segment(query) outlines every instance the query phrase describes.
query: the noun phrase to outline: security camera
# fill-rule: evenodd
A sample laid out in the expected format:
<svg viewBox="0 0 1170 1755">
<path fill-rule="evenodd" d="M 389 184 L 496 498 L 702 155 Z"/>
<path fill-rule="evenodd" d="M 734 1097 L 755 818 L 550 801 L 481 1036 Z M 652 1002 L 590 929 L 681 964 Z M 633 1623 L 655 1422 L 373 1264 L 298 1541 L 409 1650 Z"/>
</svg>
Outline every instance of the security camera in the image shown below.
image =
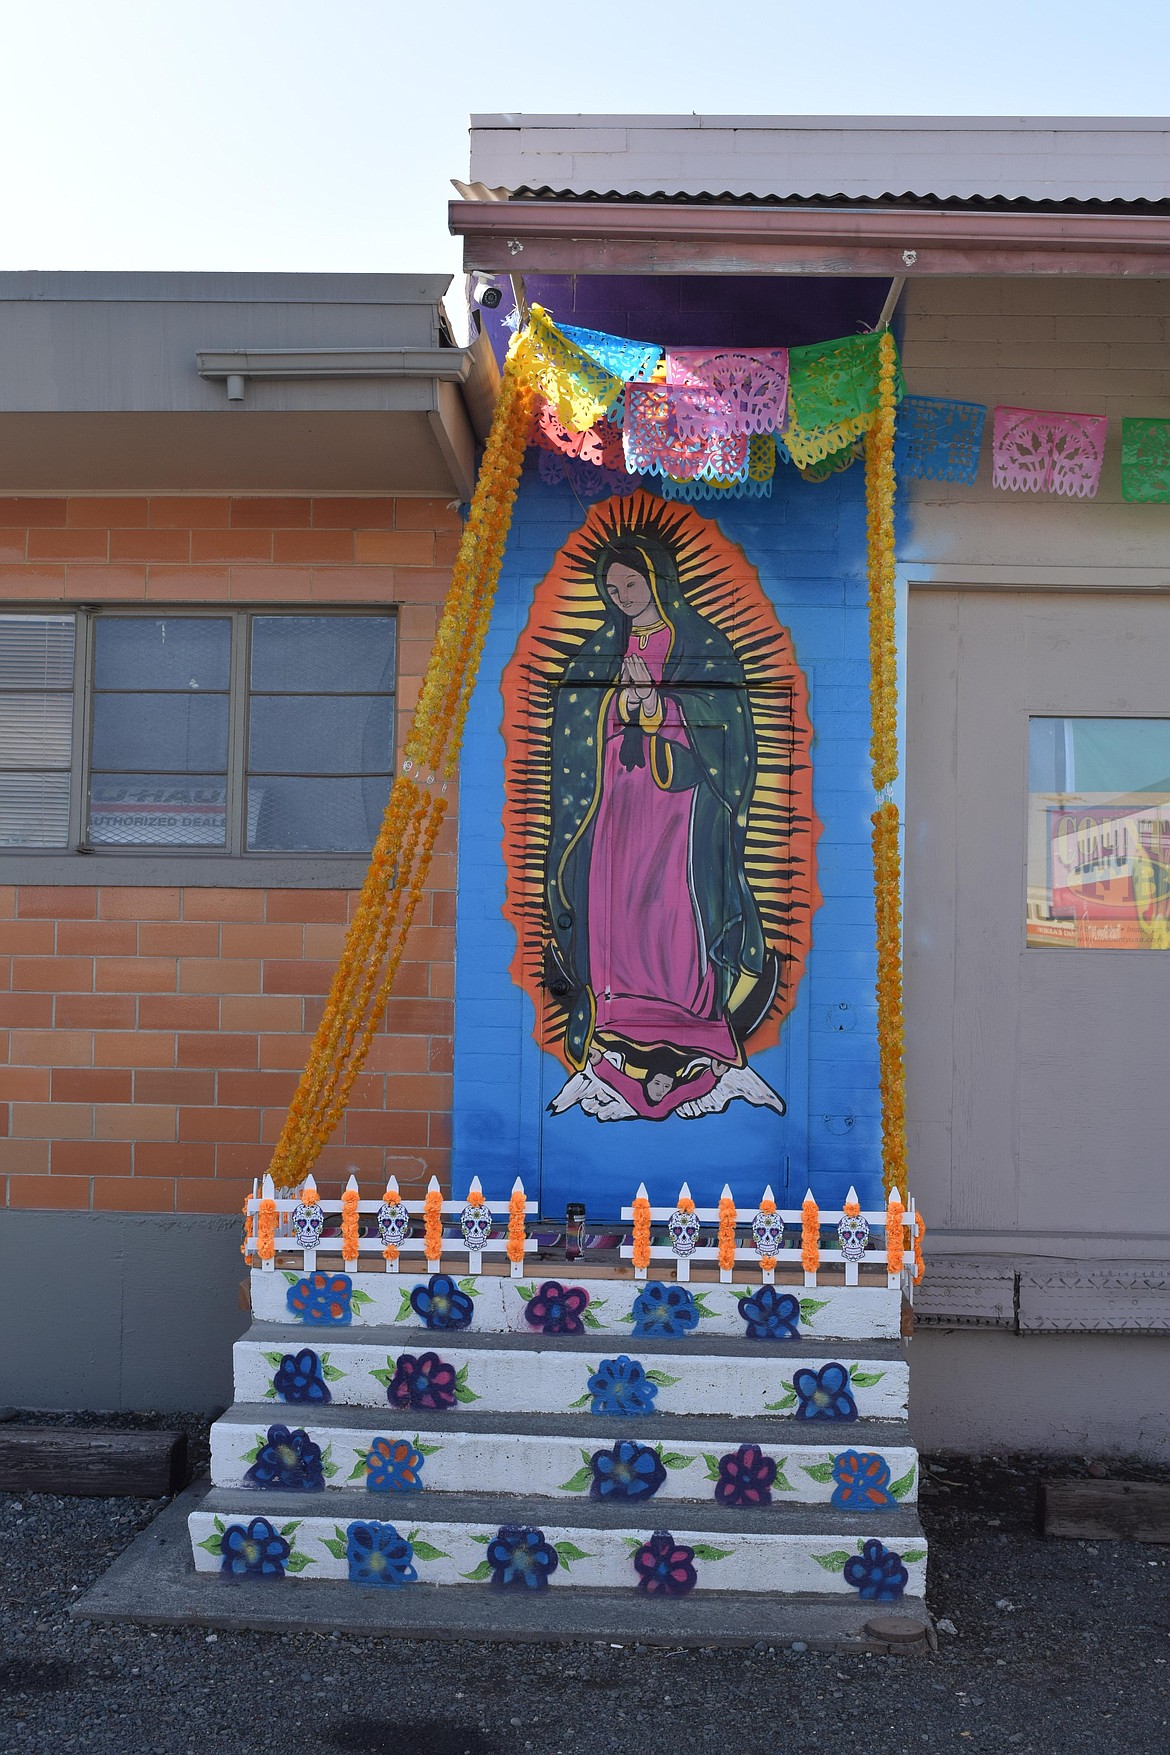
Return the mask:
<svg viewBox="0 0 1170 1755">
<path fill-rule="evenodd" d="M 473 277 L 472 286 L 472 300 L 484 308 L 494 310 L 502 304 L 503 293 L 494 278 L 480 274 Z"/>
</svg>

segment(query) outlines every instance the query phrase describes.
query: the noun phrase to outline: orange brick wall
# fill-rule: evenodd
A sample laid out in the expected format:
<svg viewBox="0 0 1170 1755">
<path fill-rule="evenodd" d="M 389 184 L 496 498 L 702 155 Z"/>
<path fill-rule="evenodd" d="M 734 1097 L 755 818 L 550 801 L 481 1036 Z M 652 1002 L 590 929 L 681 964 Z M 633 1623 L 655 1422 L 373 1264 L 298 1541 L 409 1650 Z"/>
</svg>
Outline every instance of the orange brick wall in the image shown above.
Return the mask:
<svg viewBox="0 0 1170 1755">
<path fill-rule="evenodd" d="M 219 1213 L 234 1211 L 268 1160 L 322 1007 L 354 897 L 337 890 L 24 886 L 0 888 L 0 1194 L 8 1207 Z M 459 535 L 456 514 L 440 500 L 374 498 L 77 498 L 0 500 L 0 604 L 29 602 L 390 604 L 398 606 L 401 731 L 417 694 Z M 351 1165 L 378 1178 L 385 1163 L 413 1193 L 433 1171 L 445 1177 L 450 1126 L 456 828 L 450 814 L 384 1024 L 318 1175 L 324 1187 Z"/>
</svg>

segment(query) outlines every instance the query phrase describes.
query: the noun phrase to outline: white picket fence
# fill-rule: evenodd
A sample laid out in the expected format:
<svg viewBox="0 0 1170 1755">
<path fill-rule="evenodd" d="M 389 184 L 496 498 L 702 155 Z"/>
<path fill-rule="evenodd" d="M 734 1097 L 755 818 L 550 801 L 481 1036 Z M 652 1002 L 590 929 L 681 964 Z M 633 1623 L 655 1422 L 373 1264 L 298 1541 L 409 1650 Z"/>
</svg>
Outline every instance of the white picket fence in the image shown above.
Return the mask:
<svg viewBox="0 0 1170 1755">
<path fill-rule="evenodd" d="M 817 1208 L 810 1190 L 801 1209 L 777 1209 L 770 1186 L 764 1190 L 759 1209 L 735 1209 L 735 1263 L 749 1263 L 761 1270 L 763 1284 L 775 1283 L 776 1267 L 801 1267 L 805 1286 L 816 1286 L 824 1269 L 843 1270 L 844 1284 L 857 1286 L 862 1264 L 884 1264 L 888 1287 L 912 1289 L 916 1211 L 913 1199 L 902 1214 L 903 1264 L 894 1265 L 887 1244 L 887 1210 L 854 1211 Z M 669 1243 L 650 1242 L 649 1263 L 673 1263 L 677 1281 L 689 1281 L 691 1262 L 719 1263 L 720 1207 L 696 1207 L 684 1182 L 674 1207 L 649 1206 L 651 1231 L 668 1231 Z M 818 1265 L 811 1269 L 803 1267 L 805 1229 L 816 1237 Z M 637 1243 L 627 1240 L 619 1249 L 623 1260 L 635 1260 Z M 623 1222 L 632 1226 L 638 1214 L 633 1203 L 620 1209 Z M 645 1261 L 634 1268 L 634 1279 L 647 1280 L 650 1265 Z M 821 1238 L 825 1227 L 836 1228 L 837 1242 L 827 1245 Z M 720 1282 L 731 1283 L 735 1268 L 720 1266 Z M 899 1190 L 891 1190 L 888 1208 L 902 1208 Z M 795 1229 L 801 1241 L 785 1246 L 784 1233 Z M 850 1187 L 845 1207 L 858 1208 L 856 1192 Z M 634 1197 L 636 1204 L 648 1200 L 644 1183 Z M 729 1187 L 725 1186 L 720 1201 L 734 1203 Z M 706 1232 L 714 1233 L 710 1242 L 699 1241 Z M 761 1267 L 762 1257 L 777 1265 Z"/>
<path fill-rule="evenodd" d="M 442 1255 L 467 1254 L 469 1274 L 481 1272 L 483 1256 L 506 1254 L 511 1201 L 485 1201 L 478 1178 L 473 1178 L 465 1201 L 443 1200 L 440 1209 L 443 1232 L 439 1256 L 428 1256 L 421 1224 L 427 1207 L 424 1200 L 402 1200 L 396 1179 L 391 1177 L 381 1199 L 362 1199 L 355 1175 L 350 1177 L 345 1193 L 358 1193 L 357 1215 L 375 1217 L 374 1233 L 357 1238 L 357 1256 L 345 1254 L 341 1235 L 322 1237 L 325 1220 L 343 1217 L 347 1204 L 344 1199 L 304 1198 L 318 1193 L 311 1175 L 300 1190 L 277 1191 L 270 1176 L 265 1176 L 246 1203 L 245 1253 L 259 1256 L 262 1271 L 273 1271 L 276 1255 L 301 1256 L 304 1273 L 315 1271 L 318 1251 L 333 1255 L 342 1252 L 346 1273 L 359 1271 L 362 1256 L 383 1258 L 386 1272 L 398 1273 L 400 1256 L 423 1257 L 429 1273 L 439 1272 Z M 258 1246 L 262 1206 L 273 1201 L 276 1221 L 273 1255 L 265 1259 Z M 525 1220 L 536 1217 L 537 1201 L 524 1199 Z M 523 1277 L 524 1260 L 509 1264 L 512 1278 Z M 525 1233 L 524 1251 L 536 1249 L 537 1241 Z M 492 1228 L 504 1225 L 504 1235 L 488 1236 L 489 1220 Z M 511 1196 L 524 1194 L 522 1181 L 517 1177 Z M 427 1193 L 441 1192 L 437 1179 L 432 1177 Z M 452 1219 L 458 1227 L 458 1235 L 447 1234 Z M 387 1241 L 397 1253 L 387 1257 Z"/>
</svg>

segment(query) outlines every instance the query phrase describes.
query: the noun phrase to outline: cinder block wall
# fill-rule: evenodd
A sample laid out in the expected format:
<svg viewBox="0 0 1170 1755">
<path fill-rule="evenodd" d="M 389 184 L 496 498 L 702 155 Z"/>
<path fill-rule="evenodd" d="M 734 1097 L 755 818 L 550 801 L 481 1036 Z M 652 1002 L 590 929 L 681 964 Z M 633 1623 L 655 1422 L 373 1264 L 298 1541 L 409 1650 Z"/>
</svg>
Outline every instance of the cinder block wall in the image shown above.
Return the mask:
<svg viewBox="0 0 1170 1755">
<path fill-rule="evenodd" d="M 354 897 L 344 890 L 232 887 L 229 871 L 216 888 L 19 884 L 0 888 L 0 1204 L 8 1208 L 202 1214 L 237 1213 L 246 1190 L 265 1167 L 319 1018 Z M 457 513 L 433 498 L 179 497 L 0 499 L 0 604 L 259 605 L 397 606 L 400 737 L 414 704 L 458 540 Z M 378 1178 L 385 1160 L 412 1194 L 447 1168 L 451 1091 L 456 813 L 451 812 L 386 1019 L 342 1124 L 321 1162 L 323 1187 L 352 1165 Z"/>
</svg>

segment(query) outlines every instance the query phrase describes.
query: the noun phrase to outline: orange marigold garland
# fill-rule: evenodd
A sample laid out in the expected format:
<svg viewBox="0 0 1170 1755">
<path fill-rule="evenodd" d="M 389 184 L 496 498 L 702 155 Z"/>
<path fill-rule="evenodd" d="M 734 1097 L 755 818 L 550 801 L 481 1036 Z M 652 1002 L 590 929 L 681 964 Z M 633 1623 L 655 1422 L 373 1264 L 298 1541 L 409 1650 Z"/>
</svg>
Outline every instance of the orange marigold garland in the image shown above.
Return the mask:
<svg viewBox="0 0 1170 1755">
<path fill-rule="evenodd" d="M 424 1227 L 424 1245 L 427 1262 L 438 1261 L 441 1257 L 443 1241 L 442 1210 L 442 1195 L 439 1186 L 435 1185 L 428 1188 L 423 1207 Z"/>
<path fill-rule="evenodd" d="M 720 1270 L 728 1274 L 734 1269 L 736 1249 L 736 1225 L 737 1213 L 735 1203 L 726 1189 L 720 1199 L 718 1209 L 718 1259 Z"/>
<path fill-rule="evenodd" d="M 887 1270 L 890 1275 L 901 1274 L 904 1264 L 904 1224 L 905 1210 L 900 1198 L 891 1198 L 887 1205 L 886 1224 Z M 898 1193 L 896 1188 L 891 1195 L 896 1197 Z"/>
<path fill-rule="evenodd" d="M 275 1200 L 269 1196 L 260 1201 L 259 1212 L 257 1254 L 262 1261 L 272 1261 L 275 1254 L 275 1237 L 277 1221 L 277 1208 Z"/>
<path fill-rule="evenodd" d="M 342 1194 L 341 1201 L 342 1218 L 341 1231 L 343 1260 L 347 1262 L 357 1261 L 360 1253 L 359 1210 L 360 1193 L 356 1186 L 347 1186 Z"/>
<path fill-rule="evenodd" d="M 632 1259 L 635 1269 L 644 1270 L 648 1268 L 651 1258 L 651 1206 L 643 1184 L 641 1184 L 632 1204 L 633 1235 L 632 1244 Z"/>
<path fill-rule="evenodd" d="M 251 1268 L 254 1264 L 254 1257 L 252 1251 L 252 1241 L 255 1230 L 255 1219 L 250 1210 L 250 1201 L 253 1197 L 246 1197 L 242 1207 L 242 1211 L 245 1217 L 244 1240 L 240 1247 L 245 1260 L 245 1265 Z"/>
<path fill-rule="evenodd" d="M 926 1233 L 926 1226 L 920 1210 L 915 1206 L 914 1215 L 913 1248 L 915 1266 L 913 1280 L 915 1285 L 920 1284 L 924 1278 L 925 1266 L 922 1244 Z"/>
<path fill-rule="evenodd" d="M 506 1250 L 509 1261 L 515 1266 L 523 1264 L 525 1255 L 526 1233 L 526 1206 L 523 1188 L 517 1182 L 512 1191 L 509 1202 L 509 1215 Z"/>
<path fill-rule="evenodd" d="M 897 360 L 893 339 L 886 330 L 879 343 L 879 405 L 874 424 L 866 438 L 866 479 L 872 734 L 871 749 L 873 787 L 879 796 L 892 786 L 898 776 L 895 557 L 894 513 L 895 509 L 894 443 Z M 886 797 L 873 815 L 873 851 L 876 901 L 878 1046 L 882 1117 L 883 1184 L 887 1195 L 893 1187 L 906 1188 L 906 1161 L 903 1010 L 902 1005 L 899 822 L 897 804 Z"/>
<path fill-rule="evenodd" d="M 777 1265 L 777 1258 L 769 1255 L 761 1255 L 760 1260 L 761 1270 L 766 1273 L 774 1272 Z"/>
<path fill-rule="evenodd" d="M 294 1187 L 302 1182 L 337 1125 L 385 1009 L 409 928 L 426 882 L 447 801 L 418 785 L 421 771 L 453 775 L 466 713 L 488 626 L 524 455 L 534 395 L 522 346 L 516 343 L 505 369 L 494 418 L 426 674 L 406 741 L 402 773 L 396 778 L 322 1017 L 272 1159 L 271 1173 L 278 1188 Z"/>
<path fill-rule="evenodd" d="M 820 1231 L 819 1208 L 809 1191 L 802 1205 L 802 1268 L 807 1273 L 816 1273 L 820 1264 Z"/>
</svg>

